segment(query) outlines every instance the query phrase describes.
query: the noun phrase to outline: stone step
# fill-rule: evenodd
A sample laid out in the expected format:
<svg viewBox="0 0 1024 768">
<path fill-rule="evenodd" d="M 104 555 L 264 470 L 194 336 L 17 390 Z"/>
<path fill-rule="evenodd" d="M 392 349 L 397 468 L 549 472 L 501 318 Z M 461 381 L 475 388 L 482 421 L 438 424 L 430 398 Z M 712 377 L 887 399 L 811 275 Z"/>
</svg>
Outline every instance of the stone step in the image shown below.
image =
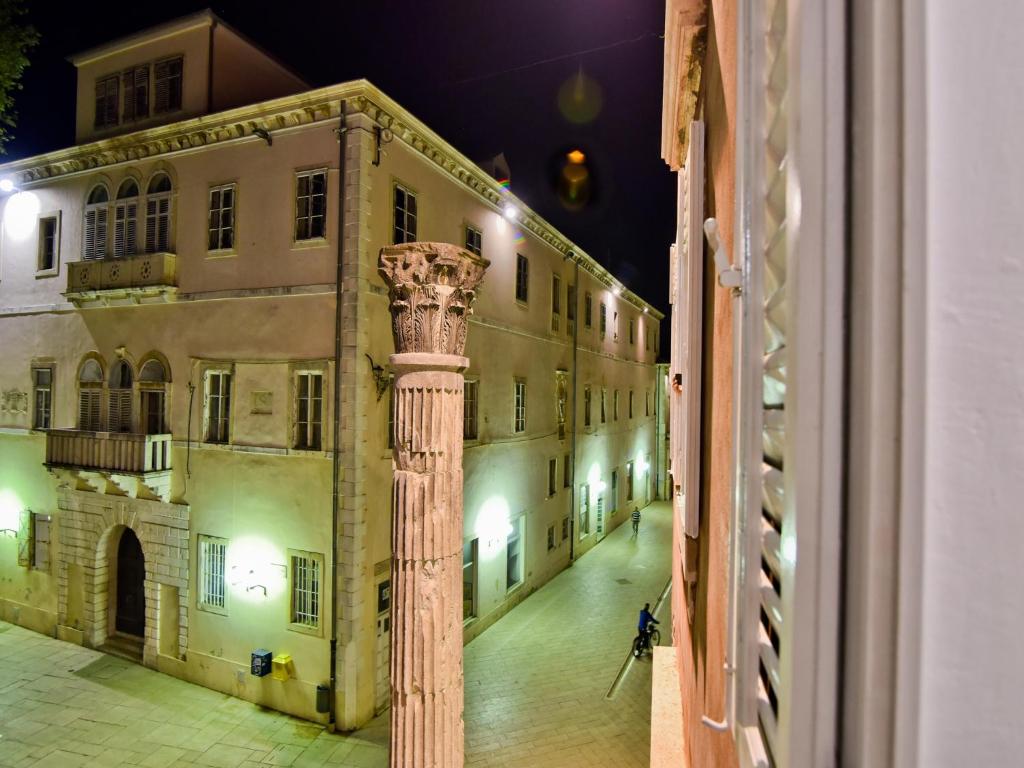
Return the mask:
<svg viewBox="0 0 1024 768">
<path fill-rule="evenodd" d="M 106 642 L 99 647 L 103 652 L 132 661 L 141 662 L 143 657 L 143 638 L 119 632 L 115 632 L 107 637 Z"/>
</svg>

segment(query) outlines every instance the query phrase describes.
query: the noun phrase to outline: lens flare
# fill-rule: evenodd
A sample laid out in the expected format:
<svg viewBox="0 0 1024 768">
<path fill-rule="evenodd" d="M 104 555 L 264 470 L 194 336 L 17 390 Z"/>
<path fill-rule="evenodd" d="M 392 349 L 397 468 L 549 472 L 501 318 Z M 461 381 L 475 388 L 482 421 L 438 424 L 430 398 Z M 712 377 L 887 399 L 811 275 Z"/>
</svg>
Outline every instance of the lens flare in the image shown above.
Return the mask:
<svg viewBox="0 0 1024 768">
<path fill-rule="evenodd" d="M 558 92 L 557 101 L 561 114 L 570 122 L 578 124 L 590 123 L 600 114 L 603 103 L 602 90 L 598 83 L 584 73 L 582 66 L 575 74 L 571 76 L 563 83 Z"/>
</svg>

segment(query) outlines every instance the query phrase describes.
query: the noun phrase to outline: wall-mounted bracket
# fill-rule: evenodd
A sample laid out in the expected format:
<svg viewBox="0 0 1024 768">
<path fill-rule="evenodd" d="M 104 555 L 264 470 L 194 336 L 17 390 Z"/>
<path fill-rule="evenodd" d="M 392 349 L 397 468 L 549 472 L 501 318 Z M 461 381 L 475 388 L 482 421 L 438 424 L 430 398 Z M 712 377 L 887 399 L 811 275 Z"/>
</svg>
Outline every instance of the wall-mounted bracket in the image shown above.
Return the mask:
<svg viewBox="0 0 1024 768">
<path fill-rule="evenodd" d="M 715 266 L 718 273 L 718 282 L 723 287 L 731 289 L 734 295 L 739 295 L 742 290 L 742 269 L 732 263 L 731 255 L 727 252 L 721 239 L 718 222 L 716 218 L 707 218 L 704 223 L 704 231 L 709 245 L 713 251 Z"/>
</svg>

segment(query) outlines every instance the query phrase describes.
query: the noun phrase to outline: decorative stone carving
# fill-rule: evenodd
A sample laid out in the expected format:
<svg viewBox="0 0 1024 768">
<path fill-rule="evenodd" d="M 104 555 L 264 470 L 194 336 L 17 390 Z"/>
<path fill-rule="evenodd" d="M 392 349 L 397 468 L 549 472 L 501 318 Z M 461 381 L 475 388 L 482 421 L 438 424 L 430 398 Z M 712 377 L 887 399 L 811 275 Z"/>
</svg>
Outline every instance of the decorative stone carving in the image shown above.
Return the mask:
<svg viewBox="0 0 1024 768">
<path fill-rule="evenodd" d="M 464 756 L 462 637 L 462 463 L 463 371 L 469 362 L 463 355 L 470 309 L 488 262 L 452 245 L 440 243 L 412 243 L 381 250 L 378 270 L 389 286 L 396 353 L 389 358 L 394 370 L 394 444 L 391 666 L 391 767 L 462 768 Z"/>
<path fill-rule="evenodd" d="M 28 404 L 29 400 L 27 392 L 14 389 L 10 389 L 2 392 L 0 396 L 0 413 L 4 413 L 22 416 L 28 414 Z"/>
</svg>

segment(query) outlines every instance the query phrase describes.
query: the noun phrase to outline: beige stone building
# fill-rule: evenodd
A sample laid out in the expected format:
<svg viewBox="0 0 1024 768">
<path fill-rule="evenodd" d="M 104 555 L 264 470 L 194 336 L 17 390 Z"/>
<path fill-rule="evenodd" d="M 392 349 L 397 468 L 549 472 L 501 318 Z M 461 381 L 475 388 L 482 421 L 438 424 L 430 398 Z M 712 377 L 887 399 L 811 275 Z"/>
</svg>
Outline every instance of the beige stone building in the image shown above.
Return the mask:
<svg viewBox="0 0 1024 768">
<path fill-rule="evenodd" d="M 661 315 L 501 185 L 370 83 L 359 81 L 314 90 L 207 11 L 78 55 L 77 143 L 74 147 L 1 165 L 0 318 L 0 617 L 60 638 L 132 656 L 159 670 L 303 717 L 355 728 L 387 706 L 391 477 L 389 356 L 393 351 L 386 291 L 376 267 L 381 247 L 415 240 L 457 243 L 491 261 L 469 330 L 465 399 L 464 633 L 468 640 L 590 548 L 655 494 L 659 403 L 655 369 Z M 259 649 L 273 652 L 272 675 L 251 674 L 251 653 Z"/>
</svg>

